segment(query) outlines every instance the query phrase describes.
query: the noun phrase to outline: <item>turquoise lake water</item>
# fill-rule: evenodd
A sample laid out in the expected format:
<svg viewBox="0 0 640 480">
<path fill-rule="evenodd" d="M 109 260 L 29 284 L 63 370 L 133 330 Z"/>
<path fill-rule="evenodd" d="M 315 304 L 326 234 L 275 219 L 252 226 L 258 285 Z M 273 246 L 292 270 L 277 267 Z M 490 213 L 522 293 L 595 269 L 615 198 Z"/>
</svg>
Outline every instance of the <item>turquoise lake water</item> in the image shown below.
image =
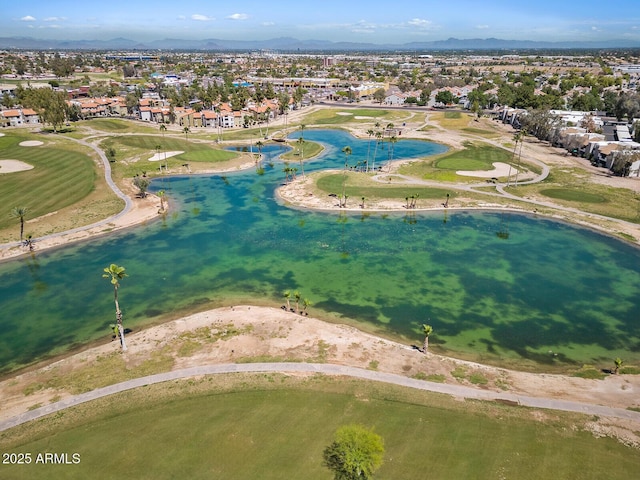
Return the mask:
<svg viewBox="0 0 640 480">
<path fill-rule="evenodd" d="M 587 363 L 609 367 L 618 355 L 628 363 L 640 363 L 640 249 L 606 236 L 546 219 L 506 213 L 455 212 L 372 215 L 311 212 L 284 207 L 274 197 L 274 189 L 284 180 L 283 163 L 275 158 L 285 150 L 276 145 L 264 148 L 266 173 L 261 176 L 252 171 L 220 175 L 177 177 L 154 181 L 153 189 L 164 189 L 174 208 L 166 218 L 119 234 L 0 264 L 0 369 L 5 371 L 94 339 L 110 339 L 109 324 L 114 322 L 113 292 L 110 283 L 101 277 L 103 268 L 112 262 L 126 267 L 129 276 L 122 283 L 119 294 L 125 325 L 135 331 L 161 315 L 196 310 L 231 302 L 282 303 L 283 290 L 298 290 L 313 303 L 309 314 L 339 318 L 421 345 L 420 325 L 427 322 L 434 326 L 431 346 L 446 353 L 494 363 L 539 364 L 563 367 Z M 322 157 L 305 164 L 305 172 L 344 165 L 343 145 L 352 146 L 351 164 L 366 158 L 368 141 L 357 140 L 342 131 L 306 130 L 304 137 L 327 145 Z M 395 146 L 394 158 L 421 157 L 445 151 L 443 146 L 417 141 L 400 140 Z M 387 158 L 379 152 L 378 162 Z"/>
</svg>

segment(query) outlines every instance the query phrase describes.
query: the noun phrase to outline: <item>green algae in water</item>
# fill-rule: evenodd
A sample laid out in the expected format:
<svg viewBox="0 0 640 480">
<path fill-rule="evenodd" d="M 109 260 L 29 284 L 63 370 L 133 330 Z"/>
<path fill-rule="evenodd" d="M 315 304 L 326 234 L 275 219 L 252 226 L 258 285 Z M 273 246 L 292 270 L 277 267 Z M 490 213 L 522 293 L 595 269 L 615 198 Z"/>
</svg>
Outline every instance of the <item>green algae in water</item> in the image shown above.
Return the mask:
<svg viewBox="0 0 640 480">
<path fill-rule="evenodd" d="M 628 364 L 640 362 L 639 304 L 636 293 L 640 290 L 640 254 L 637 248 L 591 231 L 556 222 L 521 215 L 456 212 L 376 215 L 319 213 L 285 208 L 274 199 L 273 190 L 284 178 L 279 147 L 267 147 L 264 176 L 251 172 L 166 179 L 153 187 L 166 190 L 174 208 L 164 220 L 123 233 L 0 265 L 0 302 L 3 314 L 0 320 L 0 365 L 4 371 L 96 338 L 108 338 L 114 316 L 113 295 L 110 283 L 101 277 L 102 269 L 112 262 L 125 266 L 129 275 L 118 292 L 126 326 L 135 330 L 155 317 L 220 304 L 226 299 L 281 303 L 283 290 L 298 290 L 313 302 L 312 314 L 318 312 L 360 323 L 368 329 L 398 336 L 410 343 L 421 343 L 420 324 L 429 322 L 435 328 L 431 346 L 446 353 L 497 363 L 567 366 L 587 363 L 608 365 L 618 355 Z M 326 143 L 325 156 L 305 165 L 305 171 L 343 166 L 341 147 L 352 145 L 351 163 L 366 157 L 367 140 L 357 141 L 344 132 L 305 131 L 305 139 Z M 442 147 L 424 142 L 402 140 L 395 145 L 394 158 L 419 157 L 442 151 Z"/>
</svg>

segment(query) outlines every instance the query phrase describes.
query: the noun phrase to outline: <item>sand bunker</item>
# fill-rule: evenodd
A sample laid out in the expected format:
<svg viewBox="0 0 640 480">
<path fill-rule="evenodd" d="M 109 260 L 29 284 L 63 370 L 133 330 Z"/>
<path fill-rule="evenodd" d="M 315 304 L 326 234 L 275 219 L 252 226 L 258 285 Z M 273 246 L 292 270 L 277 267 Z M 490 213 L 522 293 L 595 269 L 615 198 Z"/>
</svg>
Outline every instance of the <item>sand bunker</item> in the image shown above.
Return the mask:
<svg viewBox="0 0 640 480">
<path fill-rule="evenodd" d="M 349 116 L 353 115 L 352 113 L 348 112 L 337 112 L 337 115 Z"/>
<path fill-rule="evenodd" d="M 459 171 L 455 172 L 459 175 L 486 178 L 494 178 L 503 177 L 516 174 L 517 170 L 509 165 L 501 162 L 493 162 L 494 169 L 489 171 Z"/>
<path fill-rule="evenodd" d="M 38 141 L 32 140 L 34 141 L 24 141 L 19 144 L 21 146 L 28 147 L 39 146 L 43 145 L 43 142 L 42 141 Z"/>
<path fill-rule="evenodd" d="M 372 119 L 375 117 L 367 116 L 355 116 L 354 118 L 357 120 L 365 120 Z"/>
<path fill-rule="evenodd" d="M 17 160 L 0 160 L 0 174 L 11 173 L 28 170 L 35 168 L 33 166 L 27 163 Z"/>
<path fill-rule="evenodd" d="M 154 154 L 153 156 L 149 158 L 149 161 L 160 161 L 170 157 L 182 154 L 185 151 L 173 151 L 169 152 L 163 152 Z"/>
</svg>

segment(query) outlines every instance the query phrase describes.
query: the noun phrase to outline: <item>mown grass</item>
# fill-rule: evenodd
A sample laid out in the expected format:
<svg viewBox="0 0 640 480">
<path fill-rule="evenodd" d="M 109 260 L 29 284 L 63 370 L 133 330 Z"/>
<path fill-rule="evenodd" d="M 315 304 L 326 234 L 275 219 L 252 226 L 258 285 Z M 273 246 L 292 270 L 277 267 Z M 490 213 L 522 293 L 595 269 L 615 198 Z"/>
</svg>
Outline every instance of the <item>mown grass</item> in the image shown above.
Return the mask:
<svg viewBox="0 0 640 480">
<path fill-rule="evenodd" d="M 469 123 L 473 117 L 465 113 L 457 112 L 438 112 L 430 115 L 429 120 L 437 123 L 444 128 L 448 129 L 452 129 L 459 130 L 468 127 Z"/>
<path fill-rule="evenodd" d="M 640 457 L 635 450 L 608 438 L 597 438 L 583 429 L 589 417 L 547 411 L 545 423 L 536 420 L 529 409 L 489 402 L 470 401 L 458 402 L 446 396 L 369 382 L 316 376 L 306 379 L 274 374 L 205 377 L 145 387 L 98 400 L 1 433 L 0 448 L 3 452 L 58 452 L 79 453 L 81 460 L 77 465 L 1 465 L 3 478 L 21 479 L 42 478 L 192 478 L 274 479 L 291 478 L 326 479 L 332 475 L 322 464 L 322 450 L 330 443 L 337 428 L 348 423 L 363 424 L 383 437 L 385 444 L 384 462 L 375 478 L 423 478 L 427 471 L 430 478 L 517 478 L 523 480 L 544 478 L 627 479 L 640 469 Z"/>
<path fill-rule="evenodd" d="M 572 189 L 552 188 L 554 189 L 548 189 L 540 190 L 541 194 L 550 198 L 573 202 L 592 203 L 603 203 L 607 202 L 607 199 L 600 195 Z"/>
<path fill-rule="evenodd" d="M 372 109 L 321 109 L 306 115 L 301 123 L 308 125 L 339 125 L 351 123 L 371 123 L 372 125 L 379 122 L 383 128 L 388 124 L 400 121 L 407 117 L 407 113 L 394 110 Z"/>
<path fill-rule="evenodd" d="M 466 183 L 478 183 L 478 178 L 457 175 L 455 172 L 459 170 L 480 171 L 489 171 L 493 169 L 493 162 L 512 163 L 512 154 L 504 149 L 481 143 L 469 143 L 465 143 L 465 149 L 456 151 L 422 161 L 408 163 L 400 167 L 399 173 L 423 179 L 442 181 Z"/>
<path fill-rule="evenodd" d="M 303 140 L 302 147 L 297 141 L 293 141 L 288 144 L 293 148 L 291 150 L 281 156 L 282 160 L 289 161 L 299 161 L 302 153 L 304 160 L 312 159 L 320 154 L 325 148 L 319 143 Z"/>
<path fill-rule="evenodd" d="M 551 199 L 559 205 L 578 209 L 588 213 L 593 213 L 634 223 L 640 223 L 640 197 L 633 190 L 591 182 L 589 176 L 585 174 L 583 170 L 574 168 L 566 168 L 564 169 L 554 169 L 545 181 L 531 185 L 522 185 L 507 188 L 508 192 L 517 196 L 547 200 Z"/>
<path fill-rule="evenodd" d="M 417 195 L 422 199 L 445 199 L 447 193 L 450 193 L 451 198 L 455 198 L 456 192 L 442 188 L 414 185 L 398 185 L 373 183 L 366 174 L 351 172 L 346 172 L 346 174 L 340 173 L 325 174 L 318 177 L 316 184 L 317 188 L 325 194 L 332 194 L 341 195 L 343 187 L 343 180 L 345 183 L 345 194 L 348 196 L 358 200 L 363 196 L 368 200 L 395 199 L 403 199 Z"/>
<path fill-rule="evenodd" d="M 127 133 L 148 134 L 161 133 L 159 125 L 149 124 L 149 126 L 127 120 L 114 118 L 105 118 L 103 119 L 98 118 L 94 119 L 74 123 L 74 127 L 78 129 L 82 129 L 86 127 L 95 130 L 101 131 L 107 133 Z M 169 133 L 168 129 L 165 133 Z"/>
<path fill-rule="evenodd" d="M 9 159 L 20 160 L 33 166 L 33 169 L 20 172 L 2 174 L 0 169 L 0 196 L 2 203 L 0 210 L 0 230 L 13 226 L 18 220 L 11 218 L 10 213 L 13 207 L 27 207 L 26 221 L 77 203 L 88 196 L 94 189 L 98 177 L 96 166 L 91 157 L 80 147 L 56 136 L 38 136 L 13 132 L 0 137 L 0 159 Z M 36 147 L 25 147 L 18 144 L 27 140 L 43 141 L 44 145 Z"/>
<path fill-rule="evenodd" d="M 156 172 L 161 164 L 168 164 L 170 170 L 180 168 L 183 164 L 192 162 L 197 163 L 204 163 L 213 165 L 222 163 L 236 158 L 238 153 L 218 148 L 206 142 L 194 141 L 173 136 L 127 135 L 128 136 L 111 137 L 102 141 L 100 146 L 106 151 L 112 148 L 115 152 L 115 162 L 113 166 L 114 174 L 120 178 L 133 176 L 142 172 Z M 148 160 L 157 153 L 171 152 L 180 151 L 184 153 L 154 162 Z"/>
</svg>

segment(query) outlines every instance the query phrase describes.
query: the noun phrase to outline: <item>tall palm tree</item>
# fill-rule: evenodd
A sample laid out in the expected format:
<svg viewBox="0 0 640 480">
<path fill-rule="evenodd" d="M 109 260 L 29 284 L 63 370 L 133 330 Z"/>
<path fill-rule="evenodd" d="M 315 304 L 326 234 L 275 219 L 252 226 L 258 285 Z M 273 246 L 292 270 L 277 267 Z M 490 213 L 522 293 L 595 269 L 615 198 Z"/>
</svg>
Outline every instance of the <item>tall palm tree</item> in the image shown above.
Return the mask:
<svg viewBox="0 0 640 480">
<path fill-rule="evenodd" d="M 18 218 L 20 221 L 20 242 L 23 243 L 25 217 L 28 210 L 26 207 L 14 207 L 9 215 L 13 218 Z"/>
<path fill-rule="evenodd" d="M 424 335 L 423 348 L 422 350 L 425 355 L 428 351 L 429 343 L 429 337 L 433 332 L 433 328 L 431 325 L 423 324 L 422 326 Z"/>
<path fill-rule="evenodd" d="M 101 277 L 109 279 L 114 288 L 114 298 L 116 313 L 116 322 L 122 348 L 123 352 L 127 350 L 122 322 L 122 313 L 119 306 L 118 297 L 118 289 L 120 285 L 119 281 L 128 276 L 125 272 L 125 268 L 111 263 L 110 266 L 103 269 L 104 273 Z"/>
<path fill-rule="evenodd" d="M 371 140 L 374 135 L 375 135 L 375 131 L 372 129 L 367 130 L 367 132 L 369 138 L 368 142 L 367 157 L 367 166 L 366 170 L 368 173 L 369 167 L 370 152 Z"/>
<path fill-rule="evenodd" d="M 256 169 L 260 169 L 261 165 L 262 157 L 262 150 L 264 146 L 264 143 L 260 140 L 256 142 L 256 146 L 258 149 L 258 158 L 255 163 L 256 163 Z"/>
<path fill-rule="evenodd" d="M 306 127 L 306 125 L 304 124 L 300 124 L 299 129 L 300 127 L 301 134 L 301 138 L 303 138 L 304 131 Z"/>
<path fill-rule="evenodd" d="M 515 185 L 517 188 L 518 177 L 519 171 L 521 167 L 521 157 L 523 142 L 524 138 L 526 134 L 526 130 L 522 128 L 516 135 L 516 146 L 518 141 L 520 142 L 520 145 L 518 157 L 518 167 L 516 171 L 515 180 Z"/>
<path fill-rule="evenodd" d="M 165 192 L 164 190 L 161 190 L 157 192 L 157 196 L 160 198 L 161 208 L 161 212 L 164 212 L 165 208 L 164 204 Z"/>
<path fill-rule="evenodd" d="M 299 145 L 300 155 L 300 159 L 301 173 L 304 178 L 304 163 L 303 165 L 304 157 L 304 140 L 302 136 L 296 141 Z"/>
<path fill-rule="evenodd" d="M 376 140 L 373 157 L 372 168 L 375 172 L 375 162 L 377 154 L 378 145 L 379 145 L 382 139 L 383 134 L 379 131 L 376 131 L 375 134 Z"/>
<path fill-rule="evenodd" d="M 188 126 L 186 126 L 183 128 L 183 132 L 185 135 L 185 140 L 188 140 L 188 135 L 190 132 L 190 130 Z"/>
<path fill-rule="evenodd" d="M 345 155 L 345 164 L 343 172 L 342 191 L 342 195 L 340 201 L 341 207 L 343 200 L 346 207 L 346 197 L 345 193 L 346 185 L 346 171 L 348 167 L 349 156 L 352 154 L 352 150 L 350 146 L 346 146 L 342 148 L 342 151 Z"/>
<path fill-rule="evenodd" d="M 392 161 L 393 161 L 394 148 L 395 142 L 396 144 L 398 140 L 395 135 L 392 135 L 389 139 L 390 144 L 388 160 L 388 173 L 390 173 Z"/>
</svg>

